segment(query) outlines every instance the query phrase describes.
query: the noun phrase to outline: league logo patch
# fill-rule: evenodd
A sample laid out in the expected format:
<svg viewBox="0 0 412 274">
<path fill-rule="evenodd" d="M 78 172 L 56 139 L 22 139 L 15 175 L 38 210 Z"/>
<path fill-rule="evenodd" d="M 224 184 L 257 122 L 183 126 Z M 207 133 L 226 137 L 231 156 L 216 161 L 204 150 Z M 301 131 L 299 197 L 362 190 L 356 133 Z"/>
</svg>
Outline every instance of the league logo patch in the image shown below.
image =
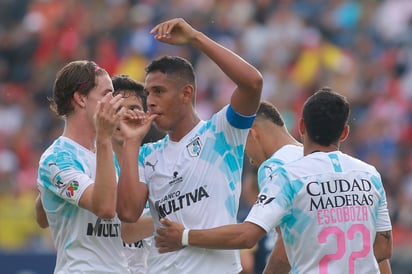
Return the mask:
<svg viewBox="0 0 412 274">
<path fill-rule="evenodd" d="M 57 175 L 60 171 L 56 163 L 52 162 L 53 163 L 49 163 L 48 166 L 50 170 L 51 175 L 54 177 L 53 182 L 53 183 L 56 187 L 60 189 L 61 188 L 65 185 L 64 184 L 62 181 L 61 177 L 58 175 Z"/>
<path fill-rule="evenodd" d="M 195 157 L 199 156 L 201 151 L 202 145 L 199 137 L 198 137 L 195 139 L 186 146 L 189 154 L 191 157 Z"/>
<path fill-rule="evenodd" d="M 68 188 L 66 189 L 66 193 L 67 197 L 71 198 L 71 196 L 72 198 L 77 190 L 78 190 L 79 184 L 77 181 L 72 181 L 71 183 L 70 181 Z"/>
</svg>

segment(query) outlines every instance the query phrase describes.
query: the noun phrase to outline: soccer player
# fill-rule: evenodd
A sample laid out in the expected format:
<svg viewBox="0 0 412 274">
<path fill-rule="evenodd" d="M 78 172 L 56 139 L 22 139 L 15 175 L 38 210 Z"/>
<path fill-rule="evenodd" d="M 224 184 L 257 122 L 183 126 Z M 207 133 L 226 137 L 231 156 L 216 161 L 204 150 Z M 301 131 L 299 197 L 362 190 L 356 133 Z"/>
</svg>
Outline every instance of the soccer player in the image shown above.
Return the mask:
<svg viewBox="0 0 412 274">
<path fill-rule="evenodd" d="M 152 240 L 152 236 L 154 229 L 152 218 L 147 204 L 142 215 L 136 223 L 122 223 L 121 230 L 122 239 L 124 240 L 123 244 L 124 248 L 123 252 L 128 260 L 128 265 L 130 273 L 135 274 L 145 274 L 147 271 L 147 259 Z M 124 100 L 122 106 L 125 110 L 144 113 L 147 111 L 146 96 L 143 85 L 129 77 L 128 75 L 120 75 L 112 77 L 112 82 L 114 90 L 113 95 L 121 94 L 121 95 Z M 118 126 L 114 132 L 112 138 L 113 147 L 116 157 L 117 162 L 116 163 L 118 174 L 120 173 L 118 162 L 121 161 L 121 155 L 123 142 L 123 138 L 120 126 Z M 150 131 L 145 137 L 151 139 L 155 138 L 159 139 L 162 135 L 156 128 L 152 127 Z"/>
<path fill-rule="evenodd" d="M 129 269 L 131 274 L 145 274 L 147 271 L 147 259 L 152 240 L 152 235 L 154 231 L 153 222 L 147 203 L 142 215 L 136 223 L 122 223 L 121 231 L 124 242 L 123 244 L 125 248 L 124 253 L 128 260 Z M 124 99 L 122 106 L 127 110 L 142 112 L 147 112 L 146 93 L 142 84 L 134 80 L 127 75 L 119 75 L 112 77 L 112 81 L 114 89 L 113 95 L 121 94 Z M 113 148 L 116 154 L 116 159 L 121 160 L 121 147 L 123 144 L 123 138 L 120 127 L 117 127 L 113 135 Z M 153 125 L 143 140 L 143 144 L 149 142 L 155 141 L 165 136 Z M 119 168 L 117 173 L 120 173 Z"/>
<path fill-rule="evenodd" d="M 339 151 L 340 143 L 345 140 L 349 132 L 348 120 L 350 109 L 349 104 L 345 98 L 328 88 L 323 88 L 305 101 L 299 126 L 304 146 L 304 157 L 280 167 L 265 179 L 265 184 L 247 218 L 243 223 L 202 230 L 192 229 L 186 224 L 182 225 L 164 218 L 160 221 L 164 228 L 157 229 L 156 244 L 160 253 L 178 250 L 185 246 L 224 249 L 251 247 L 267 232 L 279 225 L 281 229 L 286 251 L 291 267 L 291 273 L 379 273 L 378 263 L 391 257 L 392 251 L 392 229 L 387 207 L 386 197 L 380 175 L 374 167 Z"/>
<path fill-rule="evenodd" d="M 247 140 L 245 151 L 249 158 L 252 165 L 259 167 L 258 172 L 259 191 L 263 188 L 262 184 L 265 182 L 265 178 L 269 176 L 278 167 L 295 160 L 300 159 L 303 155 L 303 148 L 302 144 L 292 137 L 285 126 L 283 119 L 275 106 L 268 102 L 262 101 L 257 112 L 255 120 L 250 130 Z M 267 241 L 274 241 L 274 247 L 268 258 L 263 258 L 268 263 L 264 270 L 264 274 L 275 273 L 289 273 L 290 269 L 290 265 L 286 256 L 281 234 L 277 226 L 274 237 L 267 238 Z M 389 260 L 383 260 L 379 265 L 381 274 L 391 274 Z"/>
<path fill-rule="evenodd" d="M 111 138 L 117 124 L 122 116 L 126 115 L 121 107 L 122 101 L 121 95 L 112 96 L 113 88 L 111 79 L 107 72 L 91 61 L 83 60 L 70 62 L 57 73 L 53 89 L 53 96 L 50 100 L 52 109 L 65 120 L 64 131 L 42 155 L 40 159 L 37 183 L 42 198 L 36 200 L 42 203 L 57 253 L 55 273 L 128 273 L 127 262 L 122 253 L 123 249 L 120 232 L 120 221 L 117 217 L 116 210 L 117 183 Z"/>
<path fill-rule="evenodd" d="M 122 125 L 124 141 L 118 192 L 118 214 L 122 221 L 135 222 L 139 217 L 148 199 L 155 227 L 160 228 L 159 218 L 166 217 L 194 228 L 206 228 L 235 223 L 241 189 L 241 178 L 245 143 L 249 129 L 253 122 L 260 99 L 262 84 L 262 76 L 255 68 L 240 57 L 193 28 L 183 19 L 177 18 L 156 25 L 151 32 L 158 41 L 175 45 L 191 45 L 198 49 L 216 63 L 220 68 L 236 85 L 230 103 L 206 121 L 201 120 L 195 110 L 196 81 L 192 65 L 182 57 L 166 56 L 153 61 L 146 67 L 145 89 L 148 95 L 147 102 L 150 114 L 142 125 Z M 148 273 L 240 273 L 241 267 L 238 250 L 208 250 L 201 248 L 191 247 L 168 254 L 159 254 L 154 245 L 148 259 Z M 155 143 L 146 144 L 140 147 L 143 138 L 153 120 L 160 130 L 167 132 L 166 137 Z"/>
<path fill-rule="evenodd" d="M 281 115 L 274 105 L 266 101 L 262 101 L 259 106 L 255 120 L 249 132 L 246 144 L 245 151 L 249 158 L 251 165 L 258 167 L 258 176 L 259 190 L 261 189 L 265 178 L 270 175 L 276 168 L 285 164 L 303 157 L 303 146 L 289 132 L 286 127 L 283 119 Z M 259 243 L 265 246 L 260 247 L 267 249 L 266 245 L 275 246 L 274 251 L 267 250 L 268 254 L 272 254 L 271 259 L 275 263 L 278 268 L 283 261 L 285 269 L 290 269 L 286 255 L 284 251 L 281 235 L 274 230 L 268 233 L 274 233 L 264 241 Z M 261 259 L 266 262 L 268 258 L 266 257 Z M 264 269 L 262 268 L 260 272 Z"/>
</svg>

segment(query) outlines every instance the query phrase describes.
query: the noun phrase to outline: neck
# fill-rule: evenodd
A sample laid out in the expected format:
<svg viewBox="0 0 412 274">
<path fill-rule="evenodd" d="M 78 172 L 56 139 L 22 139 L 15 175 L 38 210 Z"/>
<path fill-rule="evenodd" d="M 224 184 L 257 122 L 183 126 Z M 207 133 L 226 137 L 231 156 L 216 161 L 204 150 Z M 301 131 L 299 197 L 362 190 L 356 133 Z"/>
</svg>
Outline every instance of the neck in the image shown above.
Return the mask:
<svg viewBox="0 0 412 274">
<path fill-rule="evenodd" d="M 83 123 L 82 124 L 80 118 L 76 121 L 70 118 L 69 117 L 66 121 L 65 127 L 62 136 L 69 138 L 87 149 L 94 152 L 95 150 L 95 143 L 96 133 L 94 127 L 92 127 Z M 73 122 L 78 122 L 76 123 Z"/>
<path fill-rule="evenodd" d="M 275 136 L 271 135 L 266 137 L 269 138 L 265 143 L 269 145 L 268 146 L 265 150 L 267 155 L 265 155 L 267 159 L 268 158 L 271 157 L 274 153 L 284 146 L 287 145 L 291 145 L 302 146 L 302 144 L 295 139 L 287 130 L 277 131 L 279 130 L 273 130 L 273 134 L 274 133 L 276 132 Z"/>
<path fill-rule="evenodd" d="M 179 122 L 178 126 L 168 132 L 170 140 L 176 142 L 180 141 L 185 135 L 186 135 L 199 123 L 200 119 L 196 113 L 193 113 L 193 115 L 187 118 L 183 121 Z"/>
<path fill-rule="evenodd" d="M 304 146 L 304 154 L 305 156 L 312 153 L 319 152 L 326 152 L 338 151 L 339 149 L 339 148 L 336 144 L 332 144 L 328 146 L 322 146 L 317 144 L 313 144 L 313 145 Z"/>
</svg>

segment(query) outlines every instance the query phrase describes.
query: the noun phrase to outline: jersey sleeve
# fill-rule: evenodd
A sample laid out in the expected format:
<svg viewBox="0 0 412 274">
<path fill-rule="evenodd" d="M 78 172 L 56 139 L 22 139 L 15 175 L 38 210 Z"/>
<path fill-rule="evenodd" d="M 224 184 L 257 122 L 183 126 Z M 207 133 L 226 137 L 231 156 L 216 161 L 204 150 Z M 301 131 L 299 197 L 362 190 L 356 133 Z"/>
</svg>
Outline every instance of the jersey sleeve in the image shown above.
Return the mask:
<svg viewBox="0 0 412 274">
<path fill-rule="evenodd" d="M 59 197 L 77 206 L 81 196 L 88 186 L 94 183 L 94 180 L 87 175 L 82 168 L 82 166 L 74 158 L 72 154 L 65 152 L 51 155 L 41 164 L 39 174 L 43 180 L 42 186 L 46 189 L 54 193 Z"/>
<path fill-rule="evenodd" d="M 260 165 L 258 169 L 257 178 L 258 183 L 259 191 L 262 190 L 267 180 L 271 175 L 271 173 L 279 167 L 283 165 L 284 163 L 280 159 L 274 158 L 269 158 Z"/>
<path fill-rule="evenodd" d="M 147 144 L 143 144 L 145 145 L 141 146 L 138 158 L 138 163 L 139 181 L 144 183 L 147 184 L 147 182 L 145 176 L 145 158 L 147 154 Z"/>
<path fill-rule="evenodd" d="M 288 180 L 282 168 L 280 168 L 265 179 L 264 186 L 260 192 L 257 199 L 245 221 L 251 222 L 256 224 L 263 228 L 267 233 L 281 223 L 282 218 L 289 214 L 295 196 L 295 192 Z"/>
<path fill-rule="evenodd" d="M 240 129 L 246 129 L 251 127 L 253 123 L 256 116 L 256 114 L 248 116 L 243 115 L 238 113 L 233 109 L 231 105 L 228 105 L 226 109 L 226 117 L 229 123 L 230 124 L 234 127 Z"/>
<path fill-rule="evenodd" d="M 382 184 L 380 176 L 376 176 L 372 178 L 372 181 L 377 189 L 380 195 L 380 200 L 377 212 L 377 214 L 376 231 L 379 232 L 392 230 L 388 207 L 386 198 L 386 194 Z"/>
</svg>

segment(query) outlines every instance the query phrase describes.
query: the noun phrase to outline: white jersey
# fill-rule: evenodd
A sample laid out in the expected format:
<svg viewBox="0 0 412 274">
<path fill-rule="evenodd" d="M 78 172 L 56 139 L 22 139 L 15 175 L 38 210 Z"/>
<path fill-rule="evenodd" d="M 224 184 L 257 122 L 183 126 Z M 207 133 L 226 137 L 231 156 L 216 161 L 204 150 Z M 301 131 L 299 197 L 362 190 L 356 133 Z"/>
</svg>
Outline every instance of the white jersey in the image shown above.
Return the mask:
<svg viewBox="0 0 412 274">
<path fill-rule="evenodd" d="M 263 162 L 259 167 L 257 174 L 257 179 L 259 191 L 263 189 L 267 177 L 271 176 L 271 175 L 278 167 L 282 166 L 287 163 L 291 162 L 303 157 L 303 145 L 293 145 L 289 144 L 283 146 L 279 149 L 269 158 Z M 272 231 L 268 232 L 266 237 L 264 238 L 263 247 L 261 247 L 261 252 L 265 255 L 264 261 L 267 262 L 272 251 L 278 238 L 278 233 L 274 228 Z"/>
<path fill-rule="evenodd" d="M 37 183 L 41 194 L 42 203 L 46 213 L 57 254 L 55 273 L 128 273 L 126 258 L 122 254 L 123 245 L 120 235 L 120 221 L 117 217 L 112 219 L 103 219 L 99 218 L 91 212 L 78 206 L 79 199 L 87 187 L 95 182 L 96 170 L 96 158 L 95 154 L 68 138 L 61 136 L 44 152 L 40 159 Z"/>
<path fill-rule="evenodd" d="M 123 242 L 123 253 L 126 258 L 128 263 L 128 267 L 130 274 L 147 274 L 147 260 L 149 253 L 150 247 L 153 240 L 153 236 L 151 236 L 146 238 L 130 244 Z M 150 211 L 148 202 L 146 205 L 142 213 L 142 216 L 150 216 Z M 115 165 L 118 177 L 120 174 L 120 168 L 119 163 L 117 157 L 115 157 Z"/>
<path fill-rule="evenodd" d="M 285 145 L 276 151 L 271 157 L 266 160 L 259 166 L 257 176 L 258 185 L 260 190 L 262 189 L 263 185 L 266 181 L 266 178 L 270 176 L 278 167 L 282 166 L 287 163 L 291 162 L 303 157 L 303 146 L 293 145 L 289 144 Z"/>
<path fill-rule="evenodd" d="M 192 229 L 209 228 L 229 224 L 235 224 L 238 209 L 241 190 L 241 179 L 244 156 L 244 147 L 249 128 L 253 122 L 254 116 L 247 117 L 236 114 L 230 106 L 226 106 L 207 121 L 202 121 L 178 142 L 171 141 L 167 136 L 158 142 L 144 145 L 141 149 L 139 157 L 139 168 L 140 180 L 148 185 L 149 193 L 149 204 L 154 221 L 155 229 L 160 227 L 159 218 L 164 217 L 182 224 L 186 227 Z M 176 252 L 160 254 L 153 244 L 148 261 L 149 269 L 148 273 L 158 274 L 163 273 L 171 274 L 176 273 L 182 274 L 187 273 L 237 273 L 241 271 L 240 255 L 238 250 L 216 250 L 193 247 L 187 247 Z"/>
<path fill-rule="evenodd" d="M 128 261 L 129 270 L 131 274 L 147 274 L 147 260 L 149 253 L 150 247 L 153 240 L 153 236 L 141 240 L 131 244 L 123 243 L 124 248 L 123 251 Z M 148 207 L 144 209 L 142 216 L 143 215 L 150 216 L 150 211 Z"/>
<path fill-rule="evenodd" d="M 331 273 L 379 273 L 378 266 L 373 251 L 373 245 L 375 237 L 377 231 L 390 231 L 391 227 L 386 198 L 380 175 L 374 167 L 341 152 L 337 151 L 328 153 L 315 152 L 277 169 L 268 180 L 260 193 L 257 201 L 246 220 L 260 226 L 267 231 L 280 224 L 284 243 L 291 267 L 291 273 Z"/>
</svg>

